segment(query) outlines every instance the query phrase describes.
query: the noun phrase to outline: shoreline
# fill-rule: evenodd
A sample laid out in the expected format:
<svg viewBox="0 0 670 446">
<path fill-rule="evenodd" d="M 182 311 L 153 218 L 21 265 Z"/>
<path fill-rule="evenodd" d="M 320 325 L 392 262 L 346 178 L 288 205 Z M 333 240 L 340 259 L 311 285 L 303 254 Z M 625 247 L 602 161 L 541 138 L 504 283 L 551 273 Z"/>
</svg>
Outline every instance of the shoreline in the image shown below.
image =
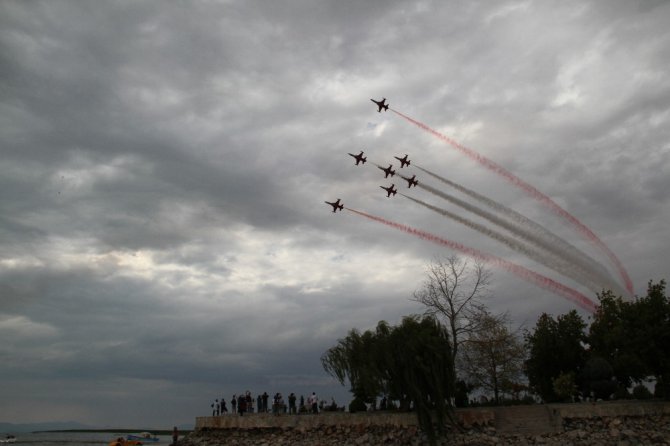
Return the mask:
<svg viewBox="0 0 670 446">
<path fill-rule="evenodd" d="M 466 409 L 458 409 L 460 422 L 474 420 L 467 428 L 464 424 L 458 429 L 453 429 L 437 441 L 437 445 L 470 445 L 489 446 L 536 445 L 555 446 L 570 444 L 574 446 L 589 445 L 607 446 L 613 444 L 624 446 L 643 444 L 670 445 L 670 401 L 626 401 L 622 402 L 608 402 L 496 407 L 490 409 L 491 417 L 470 417 Z M 403 417 L 371 416 L 364 414 L 343 414 L 339 418 L 325 417 L 321 415 L 299 416 L 284 422 L 278 417 L 225 417 L 229 420 L 246 419 L 244 423 L 208 425 L 206 417 L 199 418 L 200 427 L 179 441 L 180 446 L 256 446 L 260 445 L 285 446 L 375 446 L 381 444 L 417 446 L 429 443 L 416 424 L 416 416 L 412 413 Z"/>
</svg>

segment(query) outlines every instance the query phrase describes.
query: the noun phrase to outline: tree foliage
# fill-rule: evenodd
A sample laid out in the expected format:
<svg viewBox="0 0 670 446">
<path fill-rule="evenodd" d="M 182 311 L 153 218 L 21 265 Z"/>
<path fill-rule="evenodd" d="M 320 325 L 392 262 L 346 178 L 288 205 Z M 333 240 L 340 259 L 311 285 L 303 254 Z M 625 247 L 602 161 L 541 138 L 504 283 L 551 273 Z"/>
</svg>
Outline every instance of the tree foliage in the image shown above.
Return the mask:
<svg viewBox="0 0 670 446">
<path fill-rule="evenodd" d="M 367 402 L 372 401 L 381 391 L 383 384 L 380 371 L 375 357 L 379 352 L 378 342 L 373 333 L 368 331 L 362 334 L 357 329 L 352 329 L 346 337 L 339 340 L 337 345 L 328 350 L 326 354 L 320 359 L 325 370 L 343 384 L 348 380 L 351 386 L 351 391 L 355 398 Z"/>
<path fill-rule="evenodd" d="M 575 376 L 574 372 L 569 372 L 567 373 L 562 373 L 556 378 L 552 380 L 553 385 L 553 389 L 555 394 L 559 400 L 566 402 L 570 402 L 577 395 L 578 391 L 576 383 Z"/>
<path fill-rule="evenodd" d="M 556 393 L 554 387 L 554 380 L 562 374 L 572 372 L 578 377 L 586 361 L 587 355 L 585 346 L 586 338 L 585 330 L 586 325 L 575 309 L 568 313 L 560 316 L 556 319 L 545 313 L 540 316 L 532 332 L 526 332 L 525 340 L 528 357 L 525 365 L 530 387 L 545 401 L 556 401 L 562 399 Z"/>
<path fill-rule="evenodd" d="M 599 295 L 600 304 L 593 317 L 593 321 L 590 327 L 588 337 L 592 355 L 605 359 L 611 365 L 615 377 L 621 387 L 628 388 L 634 381 L 638 381 L 646 376 L 645 368 L 639 350 L 635 347 L 637 335 L 630 333 L 633 326 L 638 324 L 634 321 L 639 317 L 635 314 L 635 303 L 623 301 L 620 297 L 615 297 L 611 292 L 607 291 Z"/>
<path fill-rule="evenodd" d="M 441 431 L 452 416 L 451 398 L 455 395 L 452 358 L 448 330 L 433 317 L 410 316 L 403 319 L 401 325 L 392 328 L 384 321 L 379 322 L 375 332 L 367 331 L 362 334 L 352 329 L 348 335 L 325 353 L 321 359 L 324 369 L 343 384 L 348 380 L 355 398 L 368 401 L 387 393 L 390 398 L 400 400 L 402 408 L 408 409 L 412 405 L 417 414 L 419 424 L 432 440 Z M 437 433 L 433 425 L 433 414 L 436 421 Z"/>
<path fill-rule="evenodd" d="M 463 370 L 467 375 L 469 382 L 480 388 L 493 393 L 496 404 L 500 403 L 501 393 L 513 394 L 513 386 L 520 381 L 523 371 L 523 364 L 525 357 L 525 348 L 517 333 L 509 329 L 507 315 L 493 317 L 487 311 L 476 316 L 480 319 L 476 322 L 481 329 L 472 333 L 463 346 L 462 352 Z"/>
<path fill-rule="evenodd" d="M 616 381 L 613 380 L 614 375 L 612 365 L 605 359 L 598 356 L 594 356 L 588 359 L 582 372 L 582 378 L 583 394 L 598 399 L 609 399 L 610 395 L 614 393 L 617 387 Z"/>
<path fill-rule="evenodd" d="M 657 379 L 656 396 L 670 398 L 670 320 L 670 300 L 666 294 L 666 282 L 662 280 L 657 283 L 649 282 L 646 296 L 625 300 L 609 291 L 604 291 L 598 295 L 599 304 L 586 335 L 586 325 L 574 310 L 556 320 L 545 314 L 540 317 L 533 331 L 525 334 L 529 358 L 526 363 L 526 371 L 531 387 L 546 401 L 554 401 L 558 396 L 552 383 L 559 375 L 571 372 L 575 374 L 577 384 L 586 397 L 592 394 L 600 398 L 606 398 L 612 394 L 627 394 L 626 389 L 651 375 Z"/>
<path fill-rule="evenodd" d="M 670 300 L 666 295 L 665 280 L 655 283 L 649 281 L 646 296 L 630 301 L 625 301 L 609 292 L 605 292 L 599 295 L 600 306 L 595 314 L 590 329 L 588 339 L 594 354 L 606 359 L 612 366 L 614 375 L 620 386 L 628 387 L 634 382 L 639 382 L 647 376 L 653 375 L 661 382 L 670 381 Z"/>
</svg>

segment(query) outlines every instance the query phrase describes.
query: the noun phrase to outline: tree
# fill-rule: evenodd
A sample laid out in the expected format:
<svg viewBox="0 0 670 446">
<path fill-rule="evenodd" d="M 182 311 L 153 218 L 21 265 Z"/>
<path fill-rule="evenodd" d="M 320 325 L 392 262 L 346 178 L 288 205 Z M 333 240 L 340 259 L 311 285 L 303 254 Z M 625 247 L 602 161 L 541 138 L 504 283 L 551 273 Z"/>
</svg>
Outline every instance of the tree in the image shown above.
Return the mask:
<svg viewBox="0 0 670 446">
<path fill-rule="evenodd" d="M 614 379 L 613 369 L 607 360 L 601 357 L 595 356 L 587 361 L 582 372 L 583 392 L 586 395 L 590 395 L 597 399 L 608 399 L 615 391 L 617 387 L 617 383 Z"/>
<path fill-rule="evenodd" d="M 486 312 L 481 312 L 476 323 L 481 329 L 470 334 L 469 338 L 462 344 L 462 356 L 463 368 L 469 378 L 471 383 L 478 387 L 493 393 L 496 404 L 500 403 L 501 393 L 513 393 L 512 385 L 518 382 L 523 373 L 523 364 L 525 357 L 525 351 L 524 346 L 517 333 L 509 329 L 507 316 L 495 317 Z"/>
<path fill-rule="evenodd" d="M 399 399 L 402 407 L 407 409 L 413 404 L 420 426 L 433 442 L 437 433 L 442 433 L 448 419 L 453 421 L 451 400 L 455 395 L 452 358 L 448 330 L 433 317 L 404 317 L 400 326 L 391 327 L 384 321 L 380 321 L 375 332 L 367 331 L 361 335 L 357 330 L 351 330 L 346 338 L 339 340 L 337 345 L 328 350 L 321 358 L 324 369 L 343 384 L 347 378 L 351 384 L 351 390 L 357 399 L 368 400 L 387 393 L 394 399 Z M 436 421 L 437 431 L 433 425 L 433 415 Z"/>
<path fill-rule="evenodd" d="M 453 420 L 451 401 L 455 394 L 452 359 L 448 332 L 445 327 L 432 317 L 405 317 L 400 326 L 393 330 L 390 336 L 391 353 L 386 369 L 394 371 L 393 382 L 405 384 L 405 390 L 414 404 L 420 426 L 433 443 L 436 433 L 443 433 L 447 420 Z M 437 431 L 433 428 L 433 414 L 435 418 Z"/>
<path fill-rule="evenodd" d="M 425 313 L 442 319 L 450 332 L 452 363 L 456 364 L 461 344 L 472 334 L 481 329 L 479 325 L 481 321 L 480 315 L 485 309 L 482 300 L 488 296 L 488 290 L 491 274 L 481 263 L 477 262 L 471 264 L 456 256 L 436 260 L 428 267 L 428 277 L 420 290 L 414 293 L 414 300 L 422 304 L 426 307 Z M 454 368 L 453 375 L 457 376 Z"/>
<path fill-rule="evenodd" d="M 620 386 L 627 388 L 634 382 L 640 382 L 649 375 L 655 376 L 660 383 L 670 382 L 670 301 L 665 294 L 665 280 L 655 284 L 651 280 L 648 284 L 647 295 L 632 301 L 626 301 L 610 292 L 605 292 L 598 296 L 600 303 L 590 328 L 588 339 L 594 354 L 606 359 L 613 369 L 613 373 Z"/>
<path fill-rule="evenodd" d="M 650 281 L 648 285 L 647 296 L 636 301 L 639 311 L 639 323 L 631 329 L 637 333 L 638 342 L 636 343 L 648 374 L 656 376 L 658 382 L 670 384 L 670 299 L 666 295 L 666 282 L 662 280 L 656 284 Z M 664 394 L 658 395 L 670 400 L 670 388 L 666 385 Z"/>
<path fill-rule="evenodd" d="M 530 386 L 544 401 L 555 401 L 560 400 L 554 389 L 554 380 L 562 374 L 571 372 L 578 376 L 583 368 L 587 357 L 587 352 L 585 346 L 586 336 L 585 332 L 586 324 L 576 311 L 572 309 L 569 313 L 559 316 L 555 321 L 550 315 L 543 313 L 539 318 L 532 332 L 525 332 L 525 342 L 528 355 L 525 367 Z"/>
<path fill-rule="evenodd" d="M 321 358 L 322 364 L 325 370 L 339 381 L 344 386 L 345 379 L 349 381 L 354 398 L 367 402 L 374 400 L 383 387 L 381 373 L 375 358 L 378 354 L 378 343 L 373 333 L 368 331 L 361 335 L 357 330 L 352 329 L 345 338 L 339 340 L 337 345 L 329 349 Z"/>
<path fill-rule="evenodd" d="M 556 378 L 552 380 L 554 392 L 558 399 L 562 401 L 569 402 L 574 401 L 574 398 L 578 393 L 574 372 L 569 372 L 565 373 L 562 373 Z"/>
<path fill-rule="evenodd" d="M 633 381 L 638 381 L 645 377 L 647 373 L 638 348 L 637 333 L 631 333 L 631 328 L 639 323 L 634 321 L 639 317 L 634 313 L 638 310 L 632 302 L 625 302 L 610 291 L 606 291 L 598 295 L 599 305 L 593 316 L 593 321 L 589 330 L 588 341 L 591 348 L 591 355 L 606 360 L 612 369 L 615 377 L 621 388 L 629 388 Z"/>
</svg>

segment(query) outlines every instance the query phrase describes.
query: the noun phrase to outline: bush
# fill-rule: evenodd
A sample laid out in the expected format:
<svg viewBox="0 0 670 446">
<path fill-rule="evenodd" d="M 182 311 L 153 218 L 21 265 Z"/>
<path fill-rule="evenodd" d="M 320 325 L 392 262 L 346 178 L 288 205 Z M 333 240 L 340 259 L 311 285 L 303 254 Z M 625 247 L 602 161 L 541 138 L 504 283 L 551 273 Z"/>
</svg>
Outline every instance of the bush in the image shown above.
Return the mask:
<svg viewBox="0 0 670 446">
<path fill-rule="evenodd" d="M 626 388 L 620 387 L 614 392 L 614 396 L 613 398 L 617 400 L 626 399 L 631 399 L 631 395 Z"/>
<path fill-rule="evenodd" d="M 652 395 L 650 391 L 642 384 L 637 384 L 633 389 L 632 394 L 635 399 L 648 399 L 652 398 Z"/>
<path fill-rule="evenodd" d="M 666 382 L 670 382 L 670 374 L 665 374 L 657 378 L 657 381 L 655 386 L 654 395 L 657 398 L 662 398 L 666 400 L 670 400 L 670 385 L 667 385 Z"/>
<path fill-rule="evenodd" d="M 350 413 L 361 412 L 365 412 L 367 411 L 367 407 L 365 403 L 362 399 L 358 398 L 356 398 L 350 402 L 349 407 L 349 411 Z"/>
<path fill-rule="evenodd" d="M 560 401 L 566 402 L 570 402 L 574 401 L 574 397 L 577 392 L 577 387 L 575 383 L 575 375 L 574 372 L 562 373 L 556 378 L 552 380 L 554 392 Z"/>
<path fill-rule="evenodd" d="M 521 400 L 523 405 L 531 405 L 536 403 L 535 399 L 531 396 L 529 395 L 525 395 Z"/>
<path fill-rule="evenodd" d="M 596 400 L 601 399 L 606 400 L 617 390 L 617 384 L 613 377 L 613 369 L 609 362 L 603 358 L 599 357 L 594 357 L 587 361 L 582 371 L 582 375 L 584 386 L 584 394 L 593 396 Z"/>
<path fill-rule="evenodd" d="M 469 403 L 469 393 L 474 387 L 469 385 L 464 381 L 460 380 L 456 382 L 455 405 L 457 407 L 467 407 Z"/>
</svg>

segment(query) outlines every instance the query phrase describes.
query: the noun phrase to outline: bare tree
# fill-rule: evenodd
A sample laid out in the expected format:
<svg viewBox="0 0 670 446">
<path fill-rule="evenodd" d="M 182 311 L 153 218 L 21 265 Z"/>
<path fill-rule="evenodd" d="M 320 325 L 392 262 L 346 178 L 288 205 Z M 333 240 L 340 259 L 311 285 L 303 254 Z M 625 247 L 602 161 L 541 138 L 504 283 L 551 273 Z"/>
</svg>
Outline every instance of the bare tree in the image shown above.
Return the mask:
<svg viewBox="0 0 670 446">
<path fill-rule="evenodd" d="M 456 364 L 460 345 L 480 329 L 482 319 L 479 315 L 486 311 L 482 301 L 489 296 L 488 286 L 492 273 L 477 261 L 470 263 L 457 256 L 452 256 L 447 258 L 433 260 L 428 269 L 428 277 L 420 290 L 414 293 L 414 300 L 426 306 L 426 313 L 443 320 L 450 332 L 452 347 L 452 361 Z"/>
<path fill-rule="evenodd" d="M 485 311 L 478 316 L 481 329 L 471 335 L 462 346 L 461 363 L 461 370 L 466 373 L 471 384 L 493 393 L 496 404 L 500 403 L 500 395 L 506 393 L 512 393 L 523 375 L 523 366 L 526 354 L 522 338 L 518 332 L 509 328 L 509 319 L 507 314 L 495 316 Z"/>
</svg>

